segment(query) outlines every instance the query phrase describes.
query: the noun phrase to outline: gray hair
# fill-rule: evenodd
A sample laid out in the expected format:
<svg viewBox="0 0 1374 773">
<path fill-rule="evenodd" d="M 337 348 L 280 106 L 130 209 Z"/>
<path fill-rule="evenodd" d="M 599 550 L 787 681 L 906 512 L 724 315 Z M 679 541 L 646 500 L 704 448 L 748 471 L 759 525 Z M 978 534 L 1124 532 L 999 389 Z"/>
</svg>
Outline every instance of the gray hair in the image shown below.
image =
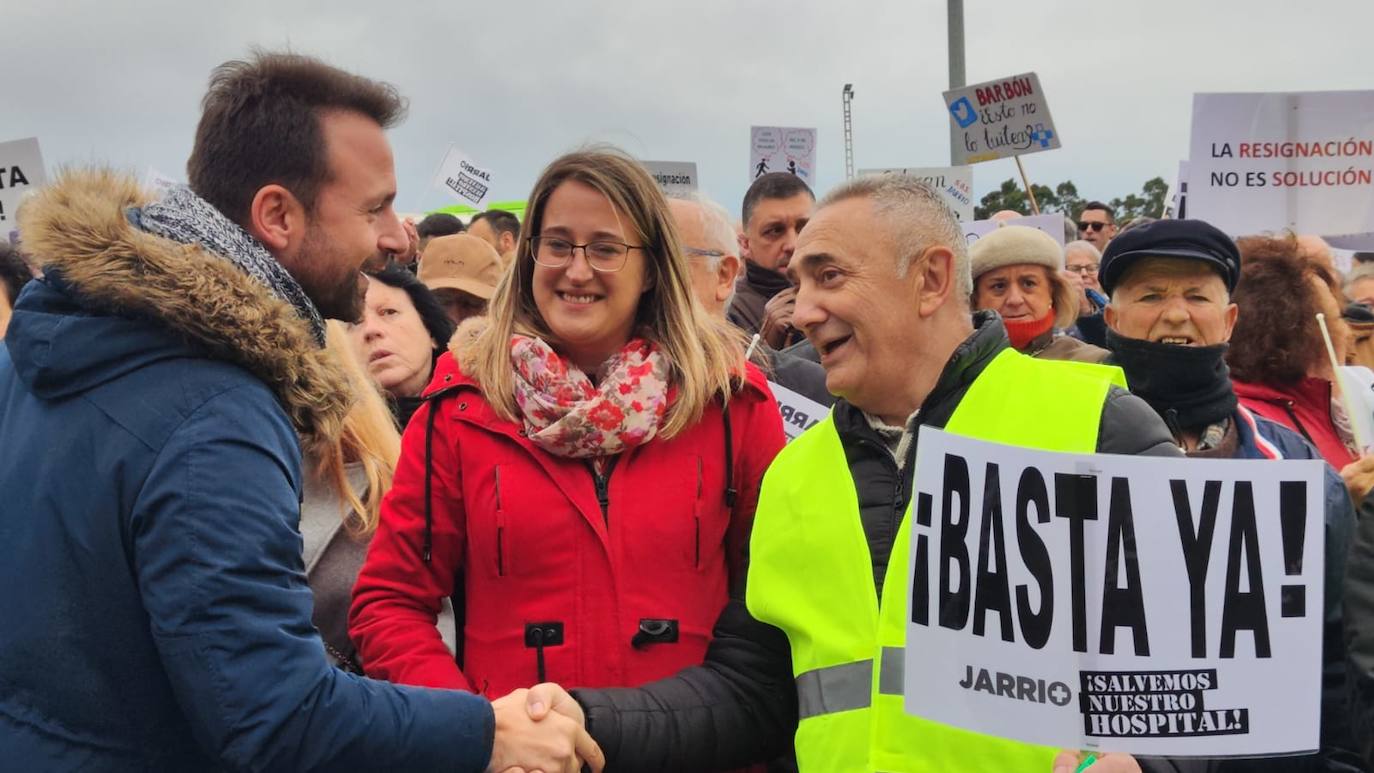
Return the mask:
<svg viewBox="0 0 1374 773">
<path fill-rule="evenodd" d="M 946 247 L 953 253 L 955 278 L 954 296 L 966 300 L 972 295 L 973 283 L 966 239 L 963 230 L 953 212 L 935 189 L 913 176 L 902 174 L 886 174 L 855 178 L 831 191 L 819 204 L 819 209 L 850 199 L 867 198 L 872 200 L 876 214 L 884 222 L 898 250 L 896 272 L 899 277 L 905 276 L 913 259 L 930 247 L 938 245 Z"/>
<path fill-rule="evenodd" d="M 718 203 L 699 191 L 692 192 L 677 199 L 696 205 L 696 214 L 702 227 L 704 244 L 683 246 L 718 251 L 721 255 L 702 256 L 686 253 L 688 260 L 704 260 L 710 271 L 715 272 L 725 255 L 739 256 L 739 244 L 736 231 L 726 210 Z M 730 295 L 725 302 L 725 309 L 729 308 L 735 298 L 735 290 L 732 286 Z"/>
<path fill-rule="evenodd" d="M 722 252 L 723 256 L 705 256 L 711 269 L 715 271 L 724 255 L 738 255 L 739 243 L 728 213 L 721 205 L 699 191 L 695 191 L 681 199 L 697 205 L 705 243 L 700 245 L 686 245 Z"/>
<path fill-rule="evenodd" d="M 1074 240 L 1065 244 L 1064 251 L 1066 257 L 1075 252 L 1082 252 L 1091 255 L 1093 262 L 1101 262 L 1102 254 L 1095 245 L 1085 240 Z"/>
</svg>

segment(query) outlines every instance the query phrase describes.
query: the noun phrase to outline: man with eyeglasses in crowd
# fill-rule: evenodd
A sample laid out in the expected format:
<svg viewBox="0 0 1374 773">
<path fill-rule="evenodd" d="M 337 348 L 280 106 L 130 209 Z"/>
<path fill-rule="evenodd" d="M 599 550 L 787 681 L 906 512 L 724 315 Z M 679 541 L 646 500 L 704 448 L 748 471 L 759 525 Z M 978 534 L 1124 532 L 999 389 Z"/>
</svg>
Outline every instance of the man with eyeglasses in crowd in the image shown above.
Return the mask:
<svg viewBox="0 0 1374 773">
<path fill-rule="evenodd" d="M 670 198 L 668 202 L 692 273 L 692 286 L 696 298 L 708 312 L 715 316 L 724 317 L 736 293 L 737 281 L 743 268 L 736 236 L 725 209 L 699 192 L 687 198 Z M 828 408 L 836 400 L 825 388 L 825 372 L 821 365 L 792 352 L 774 350 L 764 345 L 755 361 L 764 361 L 769 380 Z"/>
<path fill-rule="evenodd" d="M 1099 201 L 1090 201 L 1082 209 L 1078 218 L 1078 231 L 1081 238 L 1096 247 L 1099 253 L 1105 251 L 1107 245 L 1118 232 L 1114 213 L 1109 206 Z"/>
<path fill-rule="evenodd" d="M 1068 330 L 1069 335 L 1096 346 L 1105 348 L 1105 323 L 1103 319 L 1103 310 L 1107 304 L 1107 299 L 1102 293 L 1097 275 L 1102 253 L 1088 240 L 1075 240 L 1065 245 L 1065 275 L 1074 286 L 1080 289 L 1078 322 Z"/>
</svg>

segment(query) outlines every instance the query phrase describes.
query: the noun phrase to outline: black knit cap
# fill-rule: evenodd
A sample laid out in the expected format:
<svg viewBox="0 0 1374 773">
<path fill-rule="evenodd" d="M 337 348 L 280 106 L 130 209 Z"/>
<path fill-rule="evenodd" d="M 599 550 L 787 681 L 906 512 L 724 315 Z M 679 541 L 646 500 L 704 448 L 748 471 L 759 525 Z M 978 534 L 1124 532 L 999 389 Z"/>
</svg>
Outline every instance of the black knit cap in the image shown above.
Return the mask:
<svg viewBox="0 0 1374 773">
<path fill-rule="evenodd" d="M 1180 220 L 1164 219 L 1129 229 L 1114 238 L 1107 246 L 1099 266 L 1099 283 L 1109 297 L 1115 285 L 1136 260 L 1147 257 L 1163 257 L 1200 260 L 1210 264 L 1217 269 L 1226 284 L 1228 293 L 1234 291 L 1240 272 L 1240 255 L 1234 241 L 1219 229 L 1201 220 Z"/>
</svg>

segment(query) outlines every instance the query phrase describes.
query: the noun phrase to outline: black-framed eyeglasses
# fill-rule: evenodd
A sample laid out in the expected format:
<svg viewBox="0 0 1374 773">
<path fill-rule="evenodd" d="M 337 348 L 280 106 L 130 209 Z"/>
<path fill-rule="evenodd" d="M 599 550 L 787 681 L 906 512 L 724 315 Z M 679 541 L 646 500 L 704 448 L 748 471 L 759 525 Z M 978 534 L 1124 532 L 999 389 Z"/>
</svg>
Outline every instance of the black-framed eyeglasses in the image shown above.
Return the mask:
<svg viewBox="0 0 1374 773">
<path fill-rule="evenodd" d="M 1102 222 L 1080 222 L 1077 229 L 1081 232 L 1085 232 L 1091 229 L 1094 233 L 1101 232 L 1109 223 Z"/>
<path fill-rule="evenodd" d="M 559 237 L 540 236 L 529 239 L 532 254 L 536 263 L 549 268 L 562 268 L 570 263 L 575 250 L 581 249 L 590 267 L 597 272 L 612 273 L 621 270 L 625 265 L 630 250 L 645 248 L 611 240 L 598 240 L 583 244 L 577 244 Z"/>
</svg>

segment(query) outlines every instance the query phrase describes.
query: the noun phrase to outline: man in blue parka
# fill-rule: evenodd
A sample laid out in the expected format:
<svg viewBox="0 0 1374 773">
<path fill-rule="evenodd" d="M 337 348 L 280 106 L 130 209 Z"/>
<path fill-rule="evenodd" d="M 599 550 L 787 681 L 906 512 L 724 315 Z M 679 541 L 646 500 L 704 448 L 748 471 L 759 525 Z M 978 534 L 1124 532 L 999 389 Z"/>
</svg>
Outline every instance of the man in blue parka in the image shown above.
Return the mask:
<svg viewBox="0 0 1374 773">
<path fill-rule="evenodd" d="M 131 181 L 107 171 L 67 172 L 21 209 L 24 245 L 46 272 L 20 296 L 0 357 L 0 680 L 0 768 L 43 771 L 336 770 L 482 771 L 512 766 L 564 771 L 579 755 L 599 763 L 599 753 L 574 720 L 532 723 L 521 692 L 491 703 L 474 695 L 377 683 L 330 668 L 311 620 L 312 597 L 303 572 L 298 522 L 302 488 L 302 447 L 328 446 L 349 407 L 345 377 L 323 352 L 323 317 L 356 320 L 366 282 L 359 270 L 408 245 L 392 207 L 396 184 L 385 131 L 404 111 L 395 90 L 298 55 L 260 54 L 215 70 L 189 165 L 190 188 L 177 188 L 154 202 Z"/>
<path fill-rule="evenodd" d="M 1111 298 L 1104 311 L 1111 361 L 1124 369 L 1132 393 L 1143 398 L 1166 422 L 1179 445 L 1191 458 L 1322 459 L 1315 449 L 1297 433 L 1256 415 L 1237 402 L 1224 356 L 1239 308 L 1229 300 L 1240 276 L 1240 254 L 1231 239 L 1211 225 L 1199 220 L 1162 220 L 1124 231 L 1109 243 L 1099 267 L 1100 285 Z M 1323 630 L 1321 746 L 1318 754 L 1305 757 L 1216 761 L 1211 769 L 1222 772 L 1365 771 L 1365 766 L 1356 753 L 1344 704 L 1346 689 L 1342 616 L 1342 584 L 1347 552 L 1355 522 L 1354 508 L 1341 477 L 1328 466 L 1326 476 L 1324 626 Z"/>
</svg>

